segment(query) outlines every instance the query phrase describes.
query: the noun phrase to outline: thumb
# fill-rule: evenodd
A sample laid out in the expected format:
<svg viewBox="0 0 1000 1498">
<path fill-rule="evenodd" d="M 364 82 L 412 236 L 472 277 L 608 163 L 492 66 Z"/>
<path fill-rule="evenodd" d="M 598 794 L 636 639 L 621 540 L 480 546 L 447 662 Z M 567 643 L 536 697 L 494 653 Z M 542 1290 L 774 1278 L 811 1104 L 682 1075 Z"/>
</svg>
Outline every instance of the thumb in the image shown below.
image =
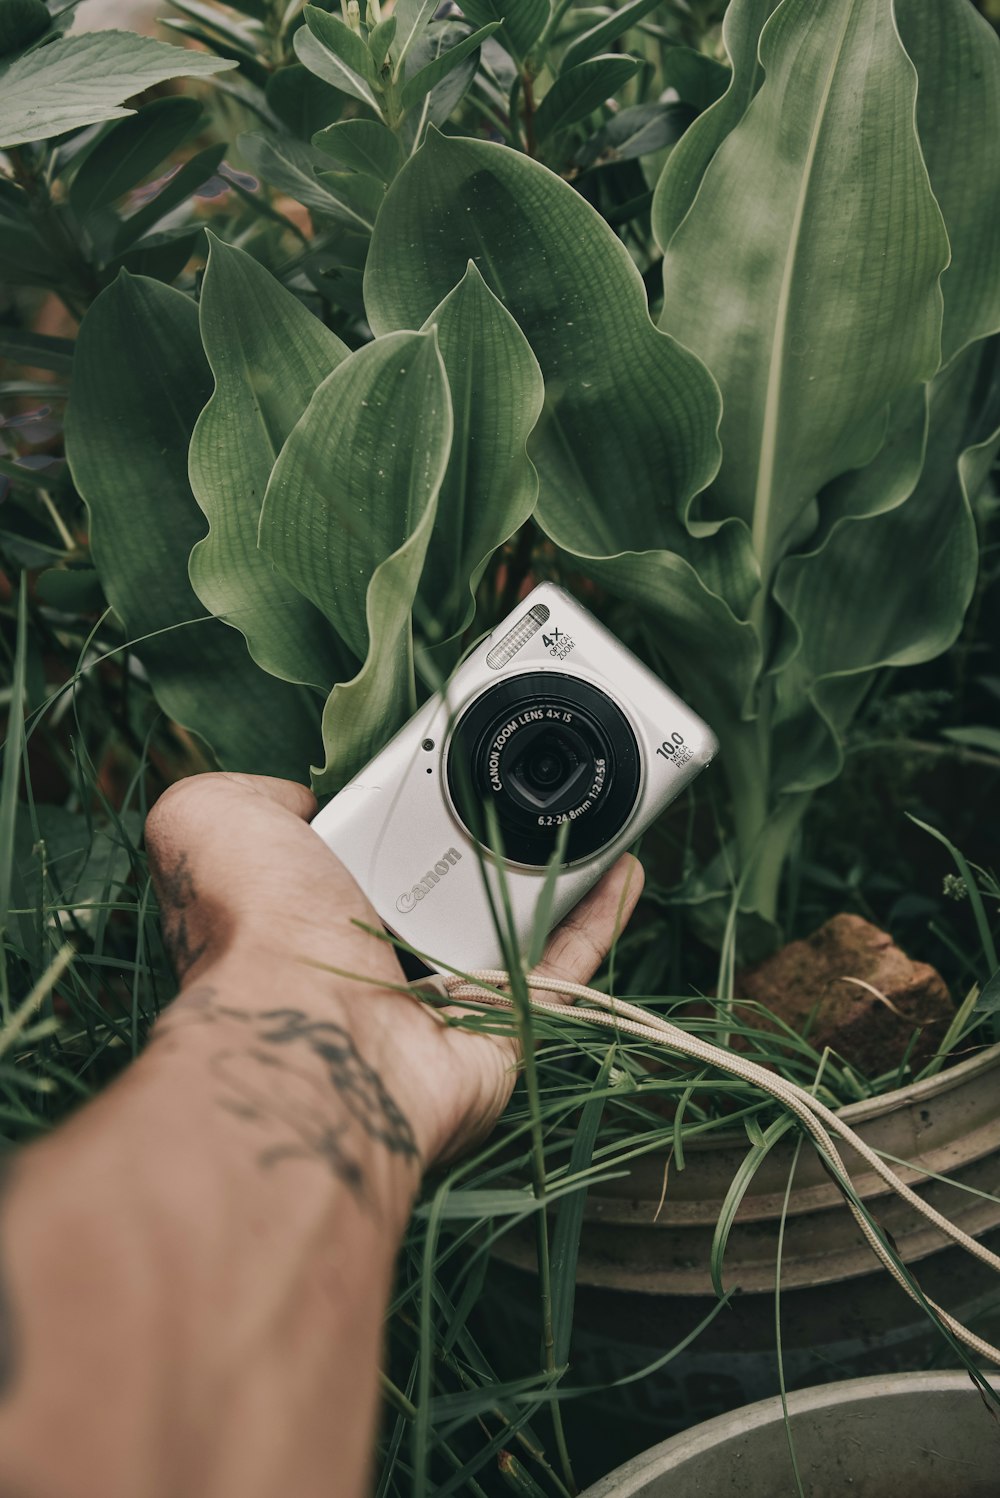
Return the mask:
<svg viewBox="0 0 1000 1498">
<path fill-rule="evenodd" d="M 625 853 L 555 929 L 549 939 L 541 961 L 535 970 L 539 975 L 575 983 L 586 983 L 599 968 L 629 920 L 643 888 L 644 872 L 638 859 Z"/>
</svg>

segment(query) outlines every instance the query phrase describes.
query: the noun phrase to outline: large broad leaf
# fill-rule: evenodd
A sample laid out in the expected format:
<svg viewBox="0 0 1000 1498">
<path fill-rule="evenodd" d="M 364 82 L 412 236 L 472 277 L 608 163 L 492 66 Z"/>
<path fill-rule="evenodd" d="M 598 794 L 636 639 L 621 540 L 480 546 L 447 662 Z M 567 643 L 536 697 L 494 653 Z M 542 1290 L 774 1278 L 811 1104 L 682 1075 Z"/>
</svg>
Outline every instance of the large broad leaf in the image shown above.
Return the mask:
<svg viewBox="0 0 1000 1498">
<path fill-rule="evenodd" d="M 1000 330 L 1000 37 L 967 0 L 894 0 L 902 40 L 918 74 L 917 124 L 930 181 L 945 219 L 953 257 L 941 281 L 944 298 L 943 357 L 947 361 L 970 342 Z"/>
<path fill-rule="evenodd" d="M 945 651 L 957 637 L 974 588 L 978 559 L 977 533 L 970 503 L 981 487 L 1000 444 L 1000 347 L 991 339 L 965 350 L 930 386 L 927 393 L 930 439 L 920 479 L 905 502 L 872 518 L 848 519 L 835 527 L 817 553 L 785 560 L 777 578 L 776 595 L 799 631 L 799 650 L 776 679 L 776 785 L 785 792 L 812 788 L 832 778 L 841 768 L 841 736 L 878 666 L 910 666 Z"/>
<path fill-rule="evenodd" d="M 942 279 L 945 305 L 945 354 L 960 365 L 937 377 L 930 388 L 907 391 L 892 404 L 887 441 L 871 464 L 843 475 L 822 493 L 820 527 L 806 555 L 789 558 L 778 573 L 777 598 L 789 613 L 782 654 L 792 667 L 778 685 L 778 711 L 795 719 L 795 730 L 783 733 L 782 782 L 818 784 L 840 770 L 839 737 L 876 664 L 921 661 L 947 647 L 958 632 L 975 574 L 975 538 L 959 479 L 959 453 L 985 440 L 1000 416 L 989 408 L 994 350 L 973 344 L 996 330 L 1000 313 L 1000 238 L 996 202 L 1000 163 L 1000 138 L 988 123 L 1000 108 L 1000 41 L 963 0 L 946 0 L 932 11 L 909 0 L 895 0 L 902 36 L 918 72 L 917 117 L 924 153 L 952 246 L 952 260 Z M 824 705 L 822 718 L 805 727 L 807 698 Z M 850 526 L 846 522 L 882 515 L 880 524 Z M 974 471 L 974 454 L 963 464 L 967 475 Z M 906 514 L 889 515 L 901 504 Z"/>
<path fill-rule="evenodd" d="M 53 137 L 73 129 L 133 113 L 123 107 L 124 101 L 153 85 L 175 77 L 208 75 L 235 66 L 230 62 L 126 32 L 110 30 L 69 36 L 38 48 L 13 61 L 0 76 L 0 148 Z"/>
<path fill-rule="evenodd" d="M 691 206 L 707 167 L 724 140 L 742 119 L 764 77 L 757 53 L 761 30 L 780 0 L 732 0 L 724 18 L 722 36 L 732 69 L 729 85 L 724 94 L 695 120 L 672 152 L 655 190 L 651 214 L 652 229 L 660 248 L 665 249 Z"/>
<path fill-rule="evenodd" d="M 67 451 L 76 485 L 87 503 L 91 522 L 91 550 L 108 598 L 149 675 L 159 703 L 167 714 L 200 736 L 226 768 L 284 775 L 303 780 L 319 739 L 316 703 L 305 691 L 274 679 L 254 665 L 238 633 L 216 619 L 208 619 L 188 580 L 188 554 L 206 526 L 187 479 L 187 446 L 197 415 L 211 392 L 211 375 L 201 347 L 196 306 L 186 297 L 160 284 L 123 275 L 95 301 L 82 326 L 74 359 L 74 378 L 66 425 Z"/>
<path fill-rule="evenodd" d="M 538 489 L 537 475 L 526 453 L 526 442 L 541 412 L 545 390 L 538 364 L 516 322 L 488 288 L 472 262 L 462 280 L 431 315 L 423 329 L 435 327 L 451 393 L 454 427 L 451 455 L 441 489 L 420 592 L 432 639 L 450 636 L 465 628 L 473 615 L 473 593 L 492 554 L 532 514 Z"/>
<path fill-rule="evenodd" d="M 659 642 L 708 704 L 712 687 L 705 666 L 714 659 L 732 667 L 737 706 L 756 662 L 752 631 L 717 592 L 746 603 L 756 582 L 741 527 L 727 527 L 693 538 L 681 519 L 691 497 L 710 479 L 718 459 L 715 431 L 719 409 L 716 388 L 696 359 L 652 326 L 641 279 L 621 242 L 592 208 L 564 182 L 541 166 L 504 147 L 432 134 L 391 185 L 375 229 L 365 282 L 368 317 L 375 330 L 418 325 L 462 275 L 470 258 L 525 333 L 546 379 L 547 410 L 529 448 L 541 478 L 537 517 L 551 537 L 614 588 L 653 610 Z"/>
<path fill-rule="evenodd" d="M 451 400 L 435 333 L 399 333 L 375 341 L 350 356 L 323 382 L 285 444 L 272 475 L 261 516 L 260 547 L 283 575 L 324 613 L 364 666 L 351 682 L 334 688 L 322 717 L 326 764 L 313 774 L 317 790 L 336 790 L 360 768 L 415 708 L 411 626 L 411 613 L 434 521 L 438 493 L 447 467 L 452 435 Z"/>
<path fill-rule="evenodd" d="M 353 673 L 344 648 L 319 610 L 278 573 L 256 546 L 263 496 L 278 452 L 320 384 L 350 351 L 250 256 L 213 238 L 200 301 L 201 336 L 216 386 L 196 425 L 190 447 L 189 470 L 192 489 L 210 524 L 209 534 L 194 547 L 189 567 L 192 583 L 205 608 L 243 632 L 252 657 L 271 674 L 328 692 L 334 681 Z"/>
<path fill-rule="evenodd" d="M 903 390 L 931 376 L 940 362 L 941 278 L 950 250 L 915 131 L 916 77 L 897 33 L 890 0 L 783 0 L 760 35 L 759 54 L 765 78 L 737 127 L 722 142 L 705 171 L 694 201 L 665 249 L 663 327 L 701 357 L 721 386 L 723 466 L 703 509 L 707 517 L 739 516 L 749 525 L 765 583 L 804 523 L 814 522 L 807 509 L 822 484 L 871 460 L 884 439 L 889 402 Z"/>
</svg>

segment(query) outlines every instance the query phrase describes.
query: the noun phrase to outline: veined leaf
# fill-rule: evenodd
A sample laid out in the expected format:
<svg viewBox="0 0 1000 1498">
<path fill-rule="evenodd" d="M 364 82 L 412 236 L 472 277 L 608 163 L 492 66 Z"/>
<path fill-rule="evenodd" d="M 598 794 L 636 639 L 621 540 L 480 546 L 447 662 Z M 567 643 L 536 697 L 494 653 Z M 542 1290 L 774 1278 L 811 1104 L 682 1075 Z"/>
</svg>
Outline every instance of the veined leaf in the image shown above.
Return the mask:
<svg viewBox="0 0 1000 1498">
<path fill-rule="evenodd" d="M 485 39 L 498 29 L 499 23 L 494 22 L 478 29 L 422 67 L 404 83 L 401 99 L 404 109 L 410 109 L 447 76 L 465 58 L 479 47 Z"/>
<path fill-rule="evenodd" d="M 313 137 L 313 145 L 343 167 L 375 178 L 385 183 L 390 183 L 403 163 L 403 153 L 398 137 L 379 121 L 352 119 L 333 124 Z"/>
<path fill-rule="evenodd" d="M 396 34 L 392 49 L 395 64 L 393 77 L 398 79 L 402 75 L 403 65 L 409 52 L 431 21 L 437 8 L 438 0 L 398 0 L 393 12 L 396 23 Z"/>
<path fill-rule="evenodd" d="M 126 32 L 110 30 L 63 37 L 13 60 L 4 73 L 0 90 L 0 148 L 61 135 L 69 130 L 134 113 L 122 102 L 155 84 L 178 76 L 204 76 L 232 67 L 230 62 Z"/>
<path fill-rule="evenodd" d="M 461 282 L 430 315 L 422 331 L 435 327 L 451 394 L 454 424 L 451 454 L 441 487 L 420 590 L 427 619 L 435 621 L 441 640 L 462 631 L 473 617 L 475 589 L 492 554 L 531 515 L 539 483 L 526 451 L 526 442 L 541 412 L 545 390 L 537 362 L 518 324 L 486 285 L 472 262 Z"/>
<path fill-rule="evenodd" d="M 209 533 L 194 546 L 190 561 L 191 582 L 205 608 L 243 633 L 253 660 L 273 675 L 328 692 L 334 681 L 351 672 L 350 657 L 318 609 L 279 574 L 257 548 L 257 533 L 264 494 L 277 454 L 320 383 L 348 356 L 348 348 L 250 256 L 213 238 L 199 305 L 202 344 L 215 377 L 215 388 L 195 426 L 188 456 L 192 490 L 210 525 Z"/>
<path fill-rule="evenodd" d="M 575 39 L 567 48 L 561 62 L 560 73 L 564 74 L 577 65 L 606 51 L 608 47 L 657 5 L 660 0 L 630 0 L 625 5 Z"/>
<path fill-rule="evenodd" d="M 518 58 L 523 59 L 540 36 L 549 20 L 550 12 L 550 0 L 463 0 L 462 12 L 471 23 L 481 27 L 492 21 L 501 21 L 503 25 L 497 39 Z"/>
<path fill-rule="evenodd" d="M 882 665 L 912 665 L 941 653 L 956 639 L 974 588 L 978 559 L 977 534 L 970 503 L 982 484 L 1000 444 L 1000 352 L 994 339 L 966 349 L 931 385 L 928 392 L 930 441 L 918 483 L 904 503 L 871 518 L 849 519 L 836 526 L 816 553 L 785 559 L 776 582 L 776 596 L 794 623 L 800 647 L 788 666 L 776 678 L 776 783 L 783 791 L 807 790 L 834 777 L 841 765 L 840 738 L 867 687 L 871 672 Z"/>
<path fill-rule="evenodd" d="M 311 33 L 330 52 L 340 59 L 352 72 L 371 86 L 375 81 L 375 72 L 370 53 L 363 39 L 338 17 L 312 5 L 306 5 L 302 15 Z"/>
<path fill-rule="evenodd" d="M 884 440 L 888 406 L 904 389 L 932 376 L 940 360 L 941 295 L 939 280 L 950 251 L 913 126 L 917 82 L 896 30 L 890 0 L 833 0 L 819 8 L 809 0 L 782 0 L 759 40 L 765 81 L 708 166 L 692 206 L 665 249 L 663 327 L 700 356 L 719 382 L 723 398 L 723 466 L 705 505 L 705 517 L 741 517 L 749 527 L 765 584 L 803 521 L 804 509 L 824 483 L 871 460 Z"/>
<path fill-rule="evenodd" d="M 604 103 L 637 71 L 639 64 L 637 59 L 615 55 L 594 57 L 560 74 L 541 102 L 535 116 L 536 138 L 541 141 L 583 119 Z"/>
<path fill-rule="evenodd" d="M 349 67 L 337 53 L 331 50 L 307 27 L 301 27 L 294 33 L 293 44 L 297 59 L 308 71 L 342 92 L 360 100 L 379 112 L 378 103 L 372 88 L 366 78 Z"/>
<path fill-rule="evenodd" d="M 528 448 L 541 476 L 537 519 L 554 541 L 626 597 L 640 599 L 656 615 L 662 644 L 706 702 L 704 660 L 714 657 L 733 671 L 736 714 L 757 660 L 752 628 L 737 618 L 729 599 L 748 604 L 757 582 L 743 527 L 727 526 L 692 537 L 681 519 L 692 496 L 710 480 L 717 463 L 718 391 L 698 361 L 650 323 L 641 278 L 624 246 L 597 213 L 565 182 L 521 154 L 500 146 L 432 134 L 391 185 L 373 237 L 364 281 L 369 322 L 379 332 L 421 323 L 473 260 L 528 339 L 546 380 L 547 408 Z"/>
<path fill-rule="evenodd" d="M 326 764 L 313 772 L 316 789 L 335 790 L 360 768 L 414 709 L 411 612 L 434 522 L 438 492 L 447 467 L 453 430 L 447 379 L 434 333 L 402 333 L 379 339 L 352 354 L 320 386 L 284 446 L 271 476 L 261 516 L 259 546 L 288 580 L 324 613 L 364 666 L 351 682 L 333 688 L 322 717 Z"/>
<path fill-rule="evenodd" d="M 158 702 L 171 717 L 199 735 L 226 768 L 304 778 L 319 737 L 316 709 L 307 692 L 271 677 L 253 663 L 238 632 L 206 615 L 188 580 L 188 554 L 206 525 L 189 487 L 186 449 L 197 415 L 211 392 L 211 377 L 199 338 L 197 309 L 189 298 L 156 282 L 122 276 L 95 301 L 82 325 L 74 359 L 74 382 L 66 420 L 67 453 L 76 484 L 90 511 L 92 554 L 108 598 L 149 675 Z"/>
<path fill-rule="evenodd" d="M 311 215 L 335 220 L 354 230 L 367 234 L 371 227 L 371 214 L 331 192 L 317 174 L 317 168 L 326 164 L 309 144 L 286 137 L 276 140 L 252 132 L 239 137 L 239 148 L 249 166 L 273 188 L 286 193 L 307 208 Z"/>
<path fill-rule="evenodd" d="M 952 255 L 941 281 L 944 298 L 943 357 L 946 362 L 971 341 L 1000 331 L 1000 106 L 1000 40 L 991 25 L 964 0 L 937 0 L 930 6 L 919 0 L 894 0 L 902 41 L 918 73 L 917 127 L 930 180 L 946 224 Z"/>
<path fill-rule="evenodd" d="M 656 186 L 652 210 L 652 227 L 659 247 L 664 251 L 691 206 L 707 167 L 722 143 L 743 117 L 763 80 L 758 54 L 758 45 L 762 28 L 780 0 L 731 0 L 723 21 L 722 38 L 731 66 L 730 85 L 716 103 L 699 115 L 672 152 Z"/>
</svg>

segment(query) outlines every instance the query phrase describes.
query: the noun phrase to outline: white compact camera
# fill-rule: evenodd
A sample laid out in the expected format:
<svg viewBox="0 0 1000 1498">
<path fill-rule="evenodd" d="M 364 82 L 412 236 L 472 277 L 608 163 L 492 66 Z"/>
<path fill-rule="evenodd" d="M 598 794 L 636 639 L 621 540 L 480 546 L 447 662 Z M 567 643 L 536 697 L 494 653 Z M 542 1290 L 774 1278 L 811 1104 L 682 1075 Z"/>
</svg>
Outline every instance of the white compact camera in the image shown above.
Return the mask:
<svg viewBox="0 0 1000 1498">
<path fill-rule="evenodd" d="M 467 971 L 504 965 L 486 881 L 499 910 L 502 876 L 522 953 L 530 942 L 545 873 L 565 823 L 569 825 L 547 924 L 554 925 L 575 905 L 614 861 L 715 756 L 719 744 L 710 729 L 603 626 L 561 589 L 546 582 L 535 589 L 459 667 L 444 692 L 430 700 L 389 743 L 314 819 L 312 826 L 358 880 L 389 931 L 423 955 L 429 966 Z M 493 851 L 498 830 L 503 858 Z"/>
</svg>

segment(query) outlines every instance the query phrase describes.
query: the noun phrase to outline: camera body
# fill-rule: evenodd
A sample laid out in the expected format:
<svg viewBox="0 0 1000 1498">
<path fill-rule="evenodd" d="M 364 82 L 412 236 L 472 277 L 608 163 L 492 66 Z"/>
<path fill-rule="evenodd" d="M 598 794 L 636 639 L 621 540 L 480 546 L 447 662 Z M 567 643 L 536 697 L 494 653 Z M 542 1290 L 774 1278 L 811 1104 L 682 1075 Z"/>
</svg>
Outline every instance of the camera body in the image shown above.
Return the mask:
<svg viewBox="0 0 1000 1498">
<path fill-rule="evenodd" d="M 716 754 L 718 743 L 710 728 L 576 601 L 554 584 L 538 586 L 462 663 L 442 693 L 429 700 L 376 757 L 318 813 L 311 825 L 354 875 L 388 929 L 434 964 L 464 971 L 505 965 L 489 898 L 503 911 L 502 878 L 522 953 L 530 942 L 546 868 L 561 835 L 566 840 L 547 923 L 554 926 Z"/>
</svg>

